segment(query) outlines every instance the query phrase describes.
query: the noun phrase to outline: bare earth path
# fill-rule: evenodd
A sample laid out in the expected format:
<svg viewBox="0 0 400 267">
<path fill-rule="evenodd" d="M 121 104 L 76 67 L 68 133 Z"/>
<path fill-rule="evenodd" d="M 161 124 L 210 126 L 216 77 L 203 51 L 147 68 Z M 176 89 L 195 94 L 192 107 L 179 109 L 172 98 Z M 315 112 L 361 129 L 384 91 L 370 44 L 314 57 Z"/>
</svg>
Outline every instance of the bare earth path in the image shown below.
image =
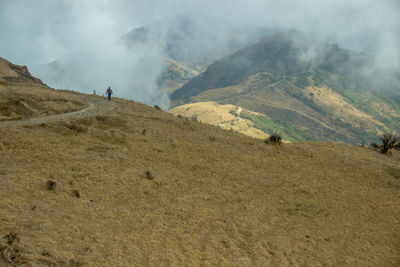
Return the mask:
<svg viewBox="0 0 400 267">
<path fill-rule="evenodd" d="M 83 99 L 88 102 L 89 106 L 85 108 L 78 111 L 54 115 L 45 116 L 41 117 L 36 117 L 18 120 L 15 120 L 0 122 L 0 127 L 16 127 L 29 126 L 60 121 L 65 121 L 78 118 L 99 115 L 104 114 L 116 109 L 117 105 L 114 101 L 110 101 L 110 102 L 105 99 L 100 97 L 90 96 L 82 96 Z"/>
</svg>

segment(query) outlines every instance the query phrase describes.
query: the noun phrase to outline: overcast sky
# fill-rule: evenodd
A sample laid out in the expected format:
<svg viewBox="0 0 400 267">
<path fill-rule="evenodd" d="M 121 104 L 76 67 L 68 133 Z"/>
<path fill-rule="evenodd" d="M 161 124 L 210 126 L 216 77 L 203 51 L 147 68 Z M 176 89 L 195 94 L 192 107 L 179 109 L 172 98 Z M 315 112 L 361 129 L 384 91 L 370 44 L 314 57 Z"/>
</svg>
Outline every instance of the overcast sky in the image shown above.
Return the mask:
<svg viewBox="0 0 400 267">
<path fill-rule="evenodd" d="M 151 23 L 164 18 L 182 14 L 194 16 L 221 18 L 233 25 L 242 24 L 253 24 L 270 27 L 294 28 L 300 30 L 317 33 L 333 42 L 337 42 L 343 47 L 378 55 L 381 65 L 389 69 L 399 68 L 400 64 L 399 46 L 400 42 L 400 0 L 394 0 L 251 0 L 98 0 L 94 1 L 82 0 L 0 0 L 0 56 L 17 64 L 26 65 L 35 73 L 35 66 L 87 50 L 106 46 L 133 28 Z M 125 58 L 120 56 L 117 61 L 113 61 L 109 64 L 117 65 Z M 110 60 L 111 55 L 107 55 L 105 59 Z M 132 97 L 139 93 L 132 92 Z M 214 25 L 209 24 L 211 31 Z M 157 88 L 152 88 L 152 94 Z"/>
</svg>

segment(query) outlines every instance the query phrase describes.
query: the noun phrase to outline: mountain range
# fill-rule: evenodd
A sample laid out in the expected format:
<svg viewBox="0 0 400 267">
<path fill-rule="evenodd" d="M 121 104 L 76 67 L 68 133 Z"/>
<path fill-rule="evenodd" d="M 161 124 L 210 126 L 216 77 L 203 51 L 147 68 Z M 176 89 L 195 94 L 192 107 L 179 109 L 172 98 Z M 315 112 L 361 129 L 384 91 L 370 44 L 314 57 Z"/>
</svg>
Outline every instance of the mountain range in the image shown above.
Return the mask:
<svg viewBox="0 0 400 267">
<path fill-rule="evenodd" d="M 391 92 L 400 92 L 398 84 L 391 84 L 392 88 L 387 88 L 387 84 L 378 82 L 380 73 L 374 69 L 374 58 L 364 53 L 358 53 L 341 48 L 337 45 L 315 40 L 297 32 L 286 32 L 267 37 L 255 44 L 239 50 L 213 63 L 203 72 L 172 93 L 171 98 L 174 102 L 174 106 L 190 103 L 213 101 L 223 104 L 233 104 L 263 114 L 262 116 L 249 116 L 257 127 L 268 133 L 278 132 L 291 141 L 310 140 L 341 141 L 355 144 L 370 142 L 383 132 L 400 132 L 400 113 L 399 102 Z"/>
<path fill-rule="evenodd" d="M 131 73 L 136 74 L 139 68 L 144 73 L 138 76 L 133 76 L 128 85 L 137 85 L 138 80 L 146 77 L 144 84 L 153 83 L 164 92 L 172 92 L 182 86 L 203 71 L 211 63 L 242 48 L 255 43 L 262 38 L 276 33 L 279 29 L 248 25 L 234 25 L 221 19 L 215 19 L 208 17 L 194 17 L 183 15 L 157 21 L 148 25 L 134 28 L 116 40 L 109 40 L 101 45 L 95 45 L 87 50 L 58 59 L 38 67 L 37 73 L 44 76 L 60 88 L 77 88 L 84 91 L 99 74 L 96 70 L 92 78 L 89 74 L 83 75 L 82 64 L 87 69 L 95 70 L 99 67 L 104 68 L 110 73 L 116 73 L 127 72 L 126 76 L 114 74 L 114 80 L 122 80 Z M 107 69 L 106 65 L 111 66 Z"/>
</svg>

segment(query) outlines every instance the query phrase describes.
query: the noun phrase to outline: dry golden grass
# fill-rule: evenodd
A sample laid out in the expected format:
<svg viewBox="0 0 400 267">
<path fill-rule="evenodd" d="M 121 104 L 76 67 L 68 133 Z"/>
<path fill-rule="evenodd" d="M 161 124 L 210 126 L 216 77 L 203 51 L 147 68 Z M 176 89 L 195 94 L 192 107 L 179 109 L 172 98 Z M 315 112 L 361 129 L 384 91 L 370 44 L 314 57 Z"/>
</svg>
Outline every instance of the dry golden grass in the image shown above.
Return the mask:
<svg viewBox="0 0 400 267">
<path fill-rule="evenodd" d="M 400 154 L 397 150 L 385 156 L 370 149 L 335 143 L 296 143 L 280 145 L 268 145 L 262 141 L 183 118 L 138 103 L 115 98 L 110 103 L 99 97 L 50 90 L 28 76 L 27 81 L 23 81 L 25 73 L 23 67 L 11 86 L 7 78 L 0 89 L 0 100 L 7 108 L 16 108 L 8 101 L 15 98 L 37 111 L 32 113 L 14 112 L 30 118 L 16 121 L 0 122 L 0 266 L 289 266 L 399 266 L 400 260 Z M 82 108 L 88 100 L 89 108 L 72 113 L 71 102 Z"/>
<path fill-rule="evenodd" d="M 267 145 L 262 141 L 175 116 L 132 101 L 115 100 L 116 109 L 106 115 L 94 115 L 70 121 L 52 122 L 35 126 L 0 128 L 0 247 L 5 254 L 15 253 L 12 263 L 30 266 L 134 266 L 400 266 L 400 181 L 397 174 L 400 170 L 400 152 L 394 151 L 386 157 L 370 149 L 335 143 L 296 143 L 281 145 Z M 46 188 L 49 179 L 57 183 L 53 191 Z M 15 233 L 18 238 L 11 242 L 9 233 Z"/>
<path fill-rule="evenodd" d="M 1 81 L 4 85 L 6 81 L 5 79 L 6 77 L 9 78 L 18 78 L 18 76 L 17 72 L 16 72 L 10 68 L 10 62 L 7 61 L 1 58 L 0 59 L 0 83 Z"/>
<path fill-rule="evenodd" d="M 161 74 L 158 81 L 161 91 L 171 93 L 177 89 L 181 88 L 184 84 L 199 74 L 199 70 L 192 69 L 187 66 L 182 62 L 180 62 L 171 58 L 164 58 L 165 70 Z"/>
<path fill-rule="evenodd" d="M 66 113 L 82 109 L 88 106 L 88 103 L 82 99 L 79 95 L 60 91 L 53 90 L 45 86 L 37 85 L 8 85 L 4 86 L 0 85 L 0 121 L 20 119 L 31 117 L 36 117 L 46 115 Z"/>
<path fill-rule="evenodd" d="M 230 113 L 233 111 L 239 113 L 242 111 L 242 108 L 234 105 L 221 105 L 216 102 L 197 102 L 194 103 L 183 105 L 173 108 L 169 111 L 173 114 L 195 119 L 200 122 L 209 124 L 214 125 L 226 130 L 233 130 L 251 137 L 263 139 L 267 139 L 269 135 L 262 131 L 254 127 L 254 123 L 252 121 L 238 117 Z M 253 112 L 248 110 L 244 110 L 248 113 L 263 116 L 259 113 Z"/>
<path fill-rule="evenodd" d="M 345 98 L 330 88 L 326 86 L 319 87 L 315 86 L 309 86 L 304 88 L 303 95 L 312 99 L 315 103 L 321 107 L 326 111 L 333 115 L 337 118 L 350 124 L 351 125 L 358 127 L 362 124 L 363 125 L 368 125 L 368 128 L 373 128 L 378 125 L 384 127 L 383 123 L 377 120 L 371 115 L 364 112 L 358 109 L 354 106 L 347 102 Z M 312 94 L 312 97 L 309 95 Z"/>
<path fill-rule="evenodd" d="M 23 66 L 15 65 L 1 58 L 0 59 L 0 121 L 21 119 L 31 117 L 37 117 L 45 115 L 58 114 L 81 110 L 89 105 L 77 94 L 69 92 L 57 91 L 46 86 L 38 79 L 31 76 L 27 68 Z"/>
</svg>

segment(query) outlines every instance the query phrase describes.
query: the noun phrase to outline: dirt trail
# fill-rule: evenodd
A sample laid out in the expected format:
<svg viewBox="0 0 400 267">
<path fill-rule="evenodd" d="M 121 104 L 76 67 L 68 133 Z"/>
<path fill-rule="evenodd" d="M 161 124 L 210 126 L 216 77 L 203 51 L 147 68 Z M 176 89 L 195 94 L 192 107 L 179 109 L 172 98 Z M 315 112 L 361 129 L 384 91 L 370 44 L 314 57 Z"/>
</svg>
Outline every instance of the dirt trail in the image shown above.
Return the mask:
<svg viewBox="0 0 400 267">
<path fill-rule="evenodd" d="M 54 115 L 45 116 L 41 117 L 36 117 L 18 120 L 4 121 L 0 123 L 0 127 L 20 127 L 30 125 L 36 125 L 45 123 L 45 124 L 53 122 L 62 121 L 67 121 L 73 119 L 84 117 L 99 115 L 104 114 L 117 108 L 116 102 L 112 101 L 108 102 L 107 100 L 98 97 L 88 96 L 82 96 L 83 99 L 88 102 L 89 106 L 81 110 L 72 112 Z"/>
</svg>

